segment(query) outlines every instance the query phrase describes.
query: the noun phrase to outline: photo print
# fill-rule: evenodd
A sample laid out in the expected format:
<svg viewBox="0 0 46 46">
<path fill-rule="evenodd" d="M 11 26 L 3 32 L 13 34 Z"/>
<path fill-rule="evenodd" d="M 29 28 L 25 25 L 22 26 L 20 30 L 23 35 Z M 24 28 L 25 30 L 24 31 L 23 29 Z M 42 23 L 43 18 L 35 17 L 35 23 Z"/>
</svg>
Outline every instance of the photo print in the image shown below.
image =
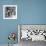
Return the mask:
<svg viewBox="0 0 46 46">
<path fill-rule="evenodd" d="M 38 41 L 46 41 L 46 25 L 32 25 L 28 24 L 30 25 L 26 24 L 23 24 L 21 25 L 22 24 L 18 25 L 18 35 L 19 33 L 21 34 L 17 36 L 20 38 L 19 39 L 19 43 L 21 40 L 25 40 Z M 21 37 L 19 37 L 19 36 L 20 36 Z"/>
<path fill-rule="evenodd" d="M 3 19 L 17 19 L 17 5 L 3 5 Z"/>
</svg>

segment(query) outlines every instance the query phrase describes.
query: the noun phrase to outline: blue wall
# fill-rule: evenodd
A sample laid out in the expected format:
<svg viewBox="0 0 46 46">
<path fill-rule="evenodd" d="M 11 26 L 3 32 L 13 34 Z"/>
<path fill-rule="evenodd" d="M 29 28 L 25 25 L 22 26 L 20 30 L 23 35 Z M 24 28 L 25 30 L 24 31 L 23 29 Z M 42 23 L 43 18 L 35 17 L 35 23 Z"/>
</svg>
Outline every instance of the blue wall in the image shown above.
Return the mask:
<svg viewBox="0 0 46 46">
<path fill-rule="evenodd" d="M 0 0 L 0 44 L 5 44 L 6 42 L 6 45 L 9 41 L 8 40 L 8 34 L 11 32 L 16 32 L 16 35 L 18 35 L 17 25 L 20 21 L 19 22 L 20 18 L 21 13 L 20 15 L 21 10 L 20 6 L 21 7 L 20 1 L 14 0 Z M 18 19 L 16 20 L 11 20 L 13 19 L 9 20 L 4 20 L 3 17 L 3 5 L 18 5 Z M 18 41 L 17 42 L 18 37 L 15 42 L 17 43 Z"/>
<path fill-rule="evenodd" d="M 17 35 L 18 30 L 17 29 L 17 25 L 20 24 L 46 24 L 46 0 L 0 0 L 0 45 L 2 43 L 6 43 L 7 45 L 8 41 L 7 37 L 10 32 L 16 32 Z M 6 4 L 11 5 L 17 5 L 18 6 L 17 11 L 17 18 L 18 16 L 17 20 L 3 20 L 3 5 L 8 5 Z M 17 44 L 17 40 L 16 38 L 16 42 Z"/>
<path fill-rule="evenodd" d="M 23 2 L 22 11 L 21 20 L 21 24 L 46 24 L 46 0 L 23 0 L 22 4 Z"/>
</svg>

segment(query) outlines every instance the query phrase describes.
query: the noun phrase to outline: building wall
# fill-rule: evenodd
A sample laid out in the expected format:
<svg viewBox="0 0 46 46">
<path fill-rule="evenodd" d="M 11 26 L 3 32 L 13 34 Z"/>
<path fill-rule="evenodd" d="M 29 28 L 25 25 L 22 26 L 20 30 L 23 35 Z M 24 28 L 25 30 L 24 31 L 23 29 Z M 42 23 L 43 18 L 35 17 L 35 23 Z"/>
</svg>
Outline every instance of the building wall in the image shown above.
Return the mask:
<svg viewBox="0 0 46 46">
<path fill-rule="evenodd" d="M 0 44 L 4 43 L 2 44 L 8 43 L 8 41 L 7 37 L 10 32 L 16 32 L 17 35 L 18 31 L 17 28 L 18 30 L 17 25 L 20 24 L 46 24 L 46 0 L 0 0 Z M 17 9 L 17 20 L 4 20 L 3 17 L 3 5 L 6 5 L 4 4 L 9 5 L 15 5 L 16 4 L 18 8 Z M 17 44 L 17 39 L 16 42 Z"/>
</svg>

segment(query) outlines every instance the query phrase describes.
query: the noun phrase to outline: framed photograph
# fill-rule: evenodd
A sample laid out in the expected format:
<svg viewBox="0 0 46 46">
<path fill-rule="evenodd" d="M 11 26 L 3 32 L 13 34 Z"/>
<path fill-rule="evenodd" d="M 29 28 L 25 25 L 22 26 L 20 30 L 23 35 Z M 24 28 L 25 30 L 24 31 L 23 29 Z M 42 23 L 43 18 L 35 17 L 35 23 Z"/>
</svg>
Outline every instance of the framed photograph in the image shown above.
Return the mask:
<svg viewBox="0 0 46 46">
<path fill-rule="evenodd" d="M 19 37 L 18 41 L 20 42 L 21 40 L 25 40 L 38 41 L 46 41 L 46 25 L 37 25 L 25 24 L 21 24 L 19 25 L 18 26 L 18 39 Z"/>
<path fill-rule="evenodd" d="M 17 19 L 17 5 L 3 5 L 3 19 Z"/>
</svg>

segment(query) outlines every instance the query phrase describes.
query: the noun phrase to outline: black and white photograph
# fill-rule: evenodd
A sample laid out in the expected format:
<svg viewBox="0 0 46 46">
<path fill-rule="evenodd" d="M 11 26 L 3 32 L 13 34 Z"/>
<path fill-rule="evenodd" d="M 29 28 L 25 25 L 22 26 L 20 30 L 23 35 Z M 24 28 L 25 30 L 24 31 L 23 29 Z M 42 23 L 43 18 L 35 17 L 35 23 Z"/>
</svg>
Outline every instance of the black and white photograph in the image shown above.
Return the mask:
<svg viewBox="0 0 46 46">
<path fill-rule="evenodd" d="M 17 19 L 17 5 L 3 5 L 3 19 Z"/>
<path fill-rule="evenodd" d="M 43 45 L 42 43 L 46 42 L 46 25 L 32 25 L 28 24 L 30 25 L 26 24 L 22 24 L 18 25 L 18 37 L 19 39 L 18 40 L 20 44 L 20 46 L 32 46 L 33 45 L 34 46 L 35 43 L 37 46 L 37 44 L 40 45 L 40 43 Z"/>
</svg>

